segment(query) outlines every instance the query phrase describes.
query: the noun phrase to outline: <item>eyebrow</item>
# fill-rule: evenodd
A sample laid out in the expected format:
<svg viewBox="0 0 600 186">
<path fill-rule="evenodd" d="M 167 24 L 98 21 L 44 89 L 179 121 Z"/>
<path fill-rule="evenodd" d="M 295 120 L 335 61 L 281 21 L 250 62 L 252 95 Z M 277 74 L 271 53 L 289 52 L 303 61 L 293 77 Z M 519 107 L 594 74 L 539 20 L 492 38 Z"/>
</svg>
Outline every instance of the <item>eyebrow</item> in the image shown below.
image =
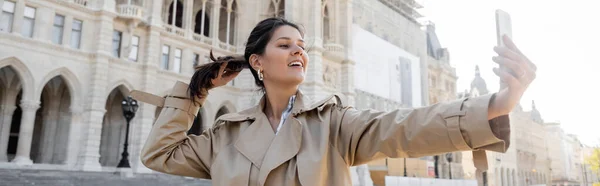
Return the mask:
<svg viewBox="0 0 600 186">
<path fill-rule="evenodd" d="M 276 40 L 284 39 L 287 40 L 293 40 L 291 38 L 287 37 L 281 37 Z M 302 39 L 299 39 L 300 42 L 304 43 L 306 42 Z"/>
</svg>

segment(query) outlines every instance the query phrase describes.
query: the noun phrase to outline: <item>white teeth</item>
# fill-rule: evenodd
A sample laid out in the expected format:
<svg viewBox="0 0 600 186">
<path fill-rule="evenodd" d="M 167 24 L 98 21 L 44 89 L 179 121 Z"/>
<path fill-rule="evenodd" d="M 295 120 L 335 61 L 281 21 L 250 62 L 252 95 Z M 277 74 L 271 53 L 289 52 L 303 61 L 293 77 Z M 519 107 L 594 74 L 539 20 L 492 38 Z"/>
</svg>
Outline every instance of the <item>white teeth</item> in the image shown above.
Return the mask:
<svg viewBox="0 0 600 186">
<path fill-rule="evenodd" d="M 300 62 L 293 62 L 288 65 L 290 66 L 297 66 L 295 65 L 300 66 L 302 67 L 302 63 Z"/>
</svg>

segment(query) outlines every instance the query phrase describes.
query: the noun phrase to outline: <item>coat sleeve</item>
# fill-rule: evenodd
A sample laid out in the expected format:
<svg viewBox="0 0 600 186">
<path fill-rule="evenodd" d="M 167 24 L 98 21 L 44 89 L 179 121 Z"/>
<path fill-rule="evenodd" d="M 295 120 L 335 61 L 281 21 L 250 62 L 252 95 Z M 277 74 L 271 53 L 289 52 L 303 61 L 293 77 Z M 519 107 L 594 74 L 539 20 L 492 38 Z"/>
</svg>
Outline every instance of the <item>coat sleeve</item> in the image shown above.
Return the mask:
<svg viewBox="0 0 600 186">
<path fill-rule="evenodd" d="M 199 136 L 186 134 L 192 124 L 199 107 L 197 104 L 193 104 L 186 94 L 188 85 L 178 82 L 173 89 L 171 94 L 164 99 L 164 104 L 159 116 L 154 124 L 141 152 L 141 159 L 143 164 L 149 168 L 156 171 L 171 174 L 200 178 L 210 179 L 210 167 L 212 160 L 214 150 L 214 146 L 213 136 L 210 130 L 206 130 Z"/>
<path fill-rule="evenodd" d="M 510 129 L 508 114 L 488 121 L 487 114 L 489 102 L 496 94 L 491 94 L 480 97 L 469 98 L 448 102 L 440 103 L 425 107 L 410 109 L 399 109 L 389 112 L 378 112 L 370 110 L 357 110 L 353 108 L 333 109 L 332 114 L 332 126 L 337 134 L 336 146 L 344 159 L 350 166 L 360 165 L 381 158 L 421 157 L 457 151 L 468 151 L 480 149 L 501 152 L 505 152 L 509 145 Z"/>
</svg>

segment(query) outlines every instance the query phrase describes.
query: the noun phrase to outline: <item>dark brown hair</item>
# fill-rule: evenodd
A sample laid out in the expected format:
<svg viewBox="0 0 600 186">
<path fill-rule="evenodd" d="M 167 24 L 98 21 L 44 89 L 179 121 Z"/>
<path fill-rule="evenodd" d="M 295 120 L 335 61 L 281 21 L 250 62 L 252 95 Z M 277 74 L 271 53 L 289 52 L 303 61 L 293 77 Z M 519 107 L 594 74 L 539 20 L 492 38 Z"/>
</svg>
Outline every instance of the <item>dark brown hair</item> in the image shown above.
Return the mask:
<svg viewBox="0 0 600 186">
<path fill-rule="evenodd" d="M 247 41 L 243 56 L 223 56 L 215 59 L 211 49 L 210 56 L 212 62 L 195 67 L 195 72 L 190 81 L 189 86 L 189 95 L 193 102 L 195 102 L 196 98 L 201 99 L 206 96 L 207 92 L 203 92 L 203 90 L 207 90 L 213 88 L 212 79 L 218 77 L 218 70 L 220 69 L 220 65 L 225 62 L 229 62 L 226 69 L 228 71 L 240 71 L 244 68 L 249 68 L 255 80 L 255 84 L 262 90 L 264 91 L 264 83 L 259 80 L 257 71 L 251 67 L 249 59 L 252 54 L 256 54 L 260 55 L 264 54 L 267 45 L 276 29 L 282 26 L 290 26 L 296 29 L 304 36 L 303 32 L 299 26 L 282 18 L 268 18 L 258 23 L 253 29 L 250 34 Z"/>
</svg>

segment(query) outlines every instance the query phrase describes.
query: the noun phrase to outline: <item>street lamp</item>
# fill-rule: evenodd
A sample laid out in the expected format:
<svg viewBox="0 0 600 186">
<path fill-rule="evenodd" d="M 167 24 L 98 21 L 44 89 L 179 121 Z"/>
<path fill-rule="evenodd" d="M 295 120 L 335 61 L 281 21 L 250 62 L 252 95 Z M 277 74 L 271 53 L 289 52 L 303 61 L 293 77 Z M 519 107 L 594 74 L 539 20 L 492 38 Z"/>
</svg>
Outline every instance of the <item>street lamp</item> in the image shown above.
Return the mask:
<svg viewBox="0 0 600 186">
<path fill-rule="evenodd" d="M 453 158 L 452 160 L 452 155 L 451 153 L 447 153 L 446 156 L 447 162 L 448 160 L 449 170 L 449 179 L 452 179 L 451 165 Z"/>
<path fill-rule="evenodd" d="M 122 103 L 123 114 L 127 122 L 126 125 L 126 133 L 124 145 L 124 150 L 122 154 L 122 158 L 119 163 L 117 167 L 119 168 L 123 168 L 124 167 L 129 168 L 130 166 L 128 158 L 128 144 L 129 128 L 131 119 L 134 117 L 138 107 L 137 101 L 132 98 L 131 96 L 127 96 L 122 102 L 121 105 Z"/>
<path fill-rule="evenodd" d="M 434 157 L 434 164 L 435 178 L 439 178 L 438 169 L 438 163 L 439 157 L 440 156 L 436 155 Z"/>
<path fill-rule="evenodd" d="M 404 177 L 407 177 L 407 169 L 406 162 L 406 158 L 404 158 Z"/>
</svg>

